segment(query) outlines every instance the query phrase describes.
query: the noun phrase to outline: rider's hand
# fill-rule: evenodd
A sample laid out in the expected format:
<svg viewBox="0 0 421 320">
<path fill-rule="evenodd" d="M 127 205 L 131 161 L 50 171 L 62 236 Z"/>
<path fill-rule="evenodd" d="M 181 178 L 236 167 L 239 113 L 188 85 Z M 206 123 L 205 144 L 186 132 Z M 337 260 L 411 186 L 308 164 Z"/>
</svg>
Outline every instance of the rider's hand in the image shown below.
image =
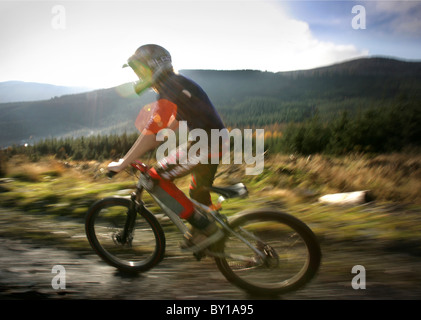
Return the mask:
<svg viewBox="0 0 421 320">
<path fill-rule="evenodd" d="M 120 160 L 116 162 L 110 162 L 112 163 L 108 164 L 107 169 L 110 171 L 119 172 L 124 169 L 123 163 L 124 159 L 120 159 Z"/>
</svg>

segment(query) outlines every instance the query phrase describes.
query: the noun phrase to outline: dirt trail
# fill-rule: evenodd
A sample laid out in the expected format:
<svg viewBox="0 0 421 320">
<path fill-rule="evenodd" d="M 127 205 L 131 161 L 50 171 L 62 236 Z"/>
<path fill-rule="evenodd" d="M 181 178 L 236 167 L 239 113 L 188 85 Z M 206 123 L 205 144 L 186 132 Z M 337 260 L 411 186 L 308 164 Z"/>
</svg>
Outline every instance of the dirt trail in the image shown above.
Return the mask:
<svg viewBox="0 0 421 320">
<path fill-rule="evenodd" d="M 18 216 L 22 213 L 0 209 L 0 299 L 98 299 L 163 300 L 174 299 L 181 300 L 226 299 L 253 300 L 263 298 L 250 296 L 230 284 L 218 270 L 213 260 L 208 258 L 198 262 L 190 254 L 182 253 L 178 248 L 177 242 L 178 238 L 169 236 L 166 257 L 158 266 L 146 273 L 131 277 L 122 274 L 105 264 L 88 248 L 75 250 L 51 241 L 39 240 L 19 239 L 19 233 L 11 234 L 9 220 L 12 215 Z M 421 299 L 421 260 L 419 256 L 390 250 L 369 242 L 351 243 L 330 243 L 325 240 L 322 244 L 323 258 L 321 268 L 316 278 L 304 288 L 296 292 L 278 297 L 269 297 L 269 299 L 320 299 L 324 300 L 367 299 Z M 68 242 L 76 240 L 84 242 L 83 225 L 58 221 L 55 229 L 62 233 Z M 354 265 L 363 265 L 366 271 L 366 289 L 353 290 L 351 283 L 356 274 L 350 273 Z M 40 217 L 27 215 L 21 222 L 14 218 L 14 228 L 18 229 L 18 223 L 29 223 L 32 229 L 42 230 L 47 225 Z M 65 267 L 65 289 L 54 289 L 52 285 L 53 278 L 61 274 L 52 273 L 52 268 L 57 265 Z"/>
</svg>

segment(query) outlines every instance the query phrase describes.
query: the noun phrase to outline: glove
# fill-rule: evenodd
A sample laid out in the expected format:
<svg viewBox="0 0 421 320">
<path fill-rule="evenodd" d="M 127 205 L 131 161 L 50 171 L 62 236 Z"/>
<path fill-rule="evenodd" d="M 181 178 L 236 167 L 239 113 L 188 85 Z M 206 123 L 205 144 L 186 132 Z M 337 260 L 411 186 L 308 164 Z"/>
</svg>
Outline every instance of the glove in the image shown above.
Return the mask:
<svg viewBox="0 0 421 320">
<path fill-rule="evenodd" d="M 107 169 L 110 171 L 119 172 L 125 168 L 122 166 L 124 159 L 120 159 L 120 160 L 116 162 L 110 162 L 112 163 L 108 164 Z"/>
</svg>

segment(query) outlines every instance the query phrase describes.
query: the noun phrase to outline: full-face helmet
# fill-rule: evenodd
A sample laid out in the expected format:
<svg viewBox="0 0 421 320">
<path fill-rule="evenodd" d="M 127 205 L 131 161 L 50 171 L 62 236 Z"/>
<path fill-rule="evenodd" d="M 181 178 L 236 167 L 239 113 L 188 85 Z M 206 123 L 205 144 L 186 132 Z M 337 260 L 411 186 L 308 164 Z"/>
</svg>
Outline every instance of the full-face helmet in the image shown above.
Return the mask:
<svg viewBox="0 0 421 320">
<path fill-rule="evenodd" d="M 135 90 L 137 94 L 139 94 L 148 88 L 154 85 L 158 79 L 167 73 L 173 71 L 171 56 L 169 52 L 164 48 L 158 45 L 152 44 L 147 44 L 138 48 L 132 56 L 128 59 L 127 64 L 123 65 L 123 67 L 131 67 L 140 79 L 135 85 Z"/>
</svg>

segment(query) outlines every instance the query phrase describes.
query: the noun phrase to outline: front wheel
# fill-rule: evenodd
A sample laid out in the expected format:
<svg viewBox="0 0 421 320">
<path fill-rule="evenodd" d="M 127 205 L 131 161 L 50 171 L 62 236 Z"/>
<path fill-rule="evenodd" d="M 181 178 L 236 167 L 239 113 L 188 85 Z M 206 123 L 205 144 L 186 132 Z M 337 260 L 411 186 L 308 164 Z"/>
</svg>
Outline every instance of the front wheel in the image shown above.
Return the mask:
<svg viewBox="0 0 421 320">
<path fill-rule="evenodd" d="M 288 214 L 271 210 L 259 210 L 239 215 L 230 222 L 230 227 L 247 240 L 250 245 L 262 253 L 258 254 L 242 241 L 232 234 L 228 234 L 217 246 L 218 255 L 215 259 L 219 269 L 230 282 L 252 294 L 271 295 L 283 294 L 298 289 L 312 279 L 318 270 L 321 259 L 321 252 L 317 239 L 308 226 L 298 219 Z"/>
<path fill-rule="evenodd" d="M 165 237 L 161 226 L 154 216 L 147 209 L 142 206 L 137 213 L 134 207 L 134 203 L 129 199 L 117 197 L 110 197 L 98 201 L 91 206 L 86 216 L 85 227 L 88 240 L 95 251 L 105 262 L 125 272 L 140 272 L 147 271 L 161 261 L 164 255 L 165 249 Z"/>
</svg>

